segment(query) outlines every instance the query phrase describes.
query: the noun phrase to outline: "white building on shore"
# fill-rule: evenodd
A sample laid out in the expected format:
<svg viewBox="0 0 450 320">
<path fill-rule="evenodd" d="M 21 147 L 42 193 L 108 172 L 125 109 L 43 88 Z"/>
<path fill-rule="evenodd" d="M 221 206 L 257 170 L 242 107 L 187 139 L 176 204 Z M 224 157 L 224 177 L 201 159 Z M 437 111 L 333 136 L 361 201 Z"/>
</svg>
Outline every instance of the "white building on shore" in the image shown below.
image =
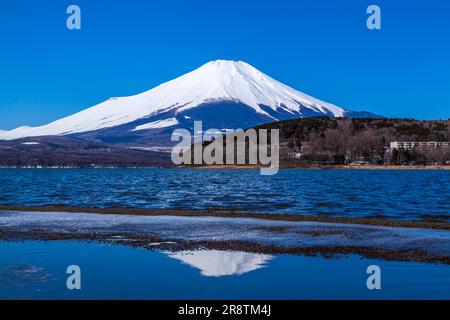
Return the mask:
<svg viewBox="0 0 450 320">
<path fill-rule="evenodd" d="M 399 150 L 403 150 L 422 149 L 432 150 L 433 149 L 449 149 L 450 151 L 450 142 L 435 142 L 431 141 L 425 142 L 402 142 L 394 141 L 390 143 L 390 149 L 391 151 L 395 149 Z"/>
</svg>

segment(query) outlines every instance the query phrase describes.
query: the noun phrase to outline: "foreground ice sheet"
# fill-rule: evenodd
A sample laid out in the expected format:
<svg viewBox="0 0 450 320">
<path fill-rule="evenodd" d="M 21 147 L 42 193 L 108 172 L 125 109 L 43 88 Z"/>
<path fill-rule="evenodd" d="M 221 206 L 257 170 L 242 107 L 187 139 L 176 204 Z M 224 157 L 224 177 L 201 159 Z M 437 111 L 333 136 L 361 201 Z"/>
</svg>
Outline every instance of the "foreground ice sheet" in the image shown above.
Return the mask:
<svg viewBox="0 0 450 320">
<path fill-rule="evenodd" d="M 399 228 L 349 224 L 309 222 L 294 222 L 241 218 L 199 217 L 151 216 L 116 215 L 83 213 L 45 212 L 8 212 L 2 211 L 0 215 L 0 231 L 11 231 L 29 233 L 40 231 L 77 234 L 84 233 L 115 234 L 119 237 L 124 234 L 150 235 L 163 240 L 172 241 L 241 241 L 282 246 L 348 246 L 371 247 L 394 249 L 417 249 L 431 254 L 450 255 L 450 231 L 446 230 L 419 229 L 413 228 Z"/>
</svg>

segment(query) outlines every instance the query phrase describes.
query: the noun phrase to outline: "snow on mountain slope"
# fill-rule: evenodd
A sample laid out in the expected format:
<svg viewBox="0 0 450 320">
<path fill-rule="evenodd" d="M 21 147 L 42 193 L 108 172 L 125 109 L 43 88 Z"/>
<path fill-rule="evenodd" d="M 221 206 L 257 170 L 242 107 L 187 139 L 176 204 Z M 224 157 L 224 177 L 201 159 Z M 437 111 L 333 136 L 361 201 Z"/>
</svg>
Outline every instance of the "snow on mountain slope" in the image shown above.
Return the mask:
<svg viewBox="0 0 450 320">
<path fill-rule="evenodd" d="M 174 126 L 180 123 L 178 121 L 176 118 L 168 118 L 170 119 L 159 120 L 142 125 L 136 127 L 133 131 L 138 131 L 142 130 L 155 129 L 170 127 Z"/>
<path fill-rule="evenodd" d="M 300 92 L 281 83 L 264 74 L 245 62 L 235 61 L 217 60 L 208 63 L 193 71 L 173 80 L 160 85 L 146 92 L 129 97 L 113 98 L 85 110 L 40 127 L 21 127 L 10 131 L 0 132 L 0 140 L 12 140 L 25 137 L 55 135 L 63 135 L 90 132 L 106 128 L 116 127 L 142 119 L 148 118 L 150 122 L 147 127 L 141 124 L 138 130 L 151 129 L 166 127 L 175 123 L 177 115 L 204 105 L 211 105 L 219 103 L 229 103 L 229 108 L 233 108 L 233 104 L 245 105 L 259 115 L 257 120 L 266 122 L 281 120 L 276 114 L 281 112 L 285 117 L 296 118 L 310 115 L 345 116 L 348 111 L 337 106 L 322 101 Z M 172 113 L 167 119 L 150 119 L 158 114 Z M 234 116 L 239 118 L 239 111 L 230 109 Z M 162 120 L 156 124 L 155 120 Z"/>
</svg>

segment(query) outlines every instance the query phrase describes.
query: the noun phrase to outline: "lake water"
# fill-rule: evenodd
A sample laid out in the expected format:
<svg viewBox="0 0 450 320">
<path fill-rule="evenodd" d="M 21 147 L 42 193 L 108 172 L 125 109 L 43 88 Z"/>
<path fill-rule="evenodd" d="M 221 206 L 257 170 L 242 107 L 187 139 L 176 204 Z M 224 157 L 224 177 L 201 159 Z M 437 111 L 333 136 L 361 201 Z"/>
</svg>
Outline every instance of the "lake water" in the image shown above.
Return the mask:
<svg viewBox="0 0 450 320">
<path fill-rule="evenodd" d="M 0 299 L 395 299 L 450 299 L 450 267 L 442 265 L 376 261 L 352 257 L 329 259 L 294 256 L 275 256 L 237 252 L 209 251 L 169 253 L 119 246 L 112 246 L 79 242 L 38 242 L 28 241 L 17 243 L 0 242 Z M 366 289 L 367 267 L 373 264 L 380 266 L 382 273 L 382 289 L 373 291 Z M 69 291 L 66 286 L 67 266 L 75 264 L 81 268 L 81 290 Z"/>
<path fill-rule="evenodd" d="M 0 299 L 410 299 L 450 299 L 450 269 L 448 265 L 373 260 L 352 256 L 329 259 L 302 256 L 257 254 L 250 252 L 210 250 L 167 252 L 92 242 L 48 241 L 0 242 Z M 378 217 L 392 219 L 418 219 L 431 218 L 450 221 L 450 171 L 414 171 L 282 170 L 275 176 L 261 176 L 257 170 L 109 169 L 0 169 L 0 204 L 25 206 L 60 205 L 99 207 L 119 207 L 189 209 L 225 208 L 250 212 L 345 216 L 350 217 Z M 351 230 L 344 226 L 331 226 L 331 228 L 347 228 L 345 232 L 308 238 L 296 229 L 287 235 L 258 230 L 247 224 L 295 224 L 288 222 L 276 221 L 206 218 L 145 217 L 52 213 L 15 213 L 1 212 L 0 226 L 6 230 L 54 229 L 64 232 L 82 231 L 97 232 L 141 232 L 197 239 L 203 237 L 240 239 L 264 242 L 306 244 L 344 244 L 373 245 L 377 243 L 388 248 L 415 248 L 448 255 L 448 232 L 441 230 L 403 230 L 355 226 Z M 77 264 L 82 269 L 82 291 L 69 291 L 66 286 L 66 267 Z M 382 291 L 367 290 L 367 267 L 373 264 L 380 266 L 382 271 Z M 301 228 L 313 226 L 299 224 Z"/>
<path fill-rule="evenodd" d="M 307 214 L 315 214 L 357 217 L 365 216 L 401 219 L 421 219 L 425 217 L 439 218 L 448 221 L 450 217 L 450 171 L 416 170 L 399 170 L 395 171 L 373 170 L 281 170 L 276 176 L 261 176 L 258 170 L 191 170 L 169 169 L 0 169 L 0 204 L 19 205 L 35 205 L 58 204 L 75 206 L 191 209 L 226 208 L 244 211 L 271 213 Z"/>
</svg>

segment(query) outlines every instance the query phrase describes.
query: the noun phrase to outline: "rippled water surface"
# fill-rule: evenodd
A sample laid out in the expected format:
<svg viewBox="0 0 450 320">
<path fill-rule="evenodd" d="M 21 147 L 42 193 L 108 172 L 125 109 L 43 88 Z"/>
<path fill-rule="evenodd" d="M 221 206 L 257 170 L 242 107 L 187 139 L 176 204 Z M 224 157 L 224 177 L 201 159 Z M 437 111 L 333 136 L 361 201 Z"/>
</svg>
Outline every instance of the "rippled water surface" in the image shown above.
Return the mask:
<svg viewBox="0 0 450 320">
<path fill-rule="evenodd" d="M 193 209 L 226 208 L 251 212 L 305 214 L 316 214 L 346 216 L 366 216 L 402 219 L 420 219 L 428 217 L 450 220 L 450 171 L 414 170 L 395 171 L 345 170 L 283 170 L 274 176 L 261 176 L 258 170 L 191 170 L 169 169 L 0 169 L 0 204 L 17 205 L 35 205 L 58 204 L 76 206 Z"/>
</svg>

